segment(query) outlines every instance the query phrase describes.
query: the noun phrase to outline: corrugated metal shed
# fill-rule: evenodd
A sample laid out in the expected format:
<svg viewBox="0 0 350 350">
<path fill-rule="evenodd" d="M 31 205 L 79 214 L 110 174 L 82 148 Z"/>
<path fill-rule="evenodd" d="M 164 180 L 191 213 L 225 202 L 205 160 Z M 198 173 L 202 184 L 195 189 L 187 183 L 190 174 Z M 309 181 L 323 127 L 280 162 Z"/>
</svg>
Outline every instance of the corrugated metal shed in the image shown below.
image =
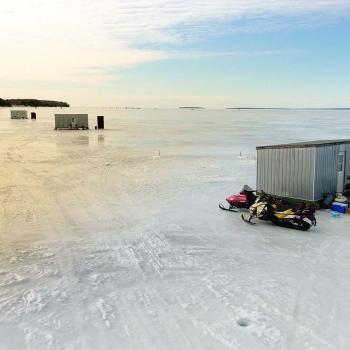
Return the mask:
<svg viewBox="0 0 350 350">
<path fill-rule="evenodd" d="M 28 119 L 27 112 L 26 110 L 11 110 L 11 119 Z"/>
<path fill-rule="evenodd" d="M 334 193 L 342 190 L 345 183 L 346 176 L 350 175 L 350 140 L 328 140 L 324 141 L 319 141 L 305 142 L 281 145 L 263 146 L 257 147 L 257 189 L 276 196 L 311 201 L 317 201 L 322 199 L 326 193 Z"/>
<path fill-rule="evenodd" d="M 55 114 L 55 129 L 79 129 L 77 128 L 87 129 L 89 128 L 88 123 L 88 114 Z"/>
<path fill-rule="evenodd" d="M 264 146 L 258 146 L 255 148 L 260 149 L 275 149 L 296 148 L 317 147 L 322 147 L 326 145 L 335 145 L 346 144 L 350 144 L 350 140 L 348 139 L 342 139 L 338 140 L 330 140 L 310 141 L 302 142 L 285 144 L 281 144 Z"/>
</svg>

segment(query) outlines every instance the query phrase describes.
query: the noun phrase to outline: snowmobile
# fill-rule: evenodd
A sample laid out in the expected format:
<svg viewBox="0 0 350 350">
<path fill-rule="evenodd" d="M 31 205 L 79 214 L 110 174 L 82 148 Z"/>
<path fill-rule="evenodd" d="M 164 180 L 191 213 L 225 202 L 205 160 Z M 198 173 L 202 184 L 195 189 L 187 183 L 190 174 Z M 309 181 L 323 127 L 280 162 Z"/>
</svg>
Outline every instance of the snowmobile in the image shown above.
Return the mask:
<svg viewBox="0 0 350 350">
<path fill-rule="evenodd" d="M 223 205 L 224 204 L 219 203 L 219 208 L 226 211 L 237 212 L 242 208 L 246 208 L 247 209 L 255 202 L 256 198 L 255 191 L 248 186 L 249 185 L 244 185 L 242 189 L 239 194 L 234 194 L 227 197 L 226 200 L 228 202 L 229 206 L 228 208 Z"/>
<path fill-rule="evenodd" d="M 241 218 L 246 222 L 252 224 L 256 224 L 251 221 L 255 218 L 265 221 L 270 221 L 276 225 L 283 227 L 304 231 L 309 230 L 312 226 L 316 226 L 315 209 L 307 206 L 304 203 L 295 205 L 294 207 L 284 208 L 280 208 L 276 200 L 272 197 L 261 191 L 254 204 L 249 209 L 249 218 L 247 218 L 242 213 Z"/>
</svg>

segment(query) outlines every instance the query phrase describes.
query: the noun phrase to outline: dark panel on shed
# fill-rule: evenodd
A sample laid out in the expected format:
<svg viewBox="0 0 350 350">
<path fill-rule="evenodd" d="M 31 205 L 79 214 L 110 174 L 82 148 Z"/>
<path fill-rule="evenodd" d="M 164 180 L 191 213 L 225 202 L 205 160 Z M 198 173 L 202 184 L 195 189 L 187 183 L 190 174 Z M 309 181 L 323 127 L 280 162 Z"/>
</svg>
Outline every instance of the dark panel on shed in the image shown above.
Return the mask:
<svg viewBox="0 0 350 350">
<path fill-rule="evenodd" d="M 350 144 L 345 144 L 344 147 L 345 153 L 346 151 L 346 155 L 345 172 L 345 177 L 350 176 Z"/>
<path fill-rule="evenodd" d="M 328 145 L 321 147 L 317 147 L 316 164 L 315 191 L 315 196 L 319 199 L 323 198 L 324 194 L 329 193 L 334 193 L 337 191 L 337 187 L 338 171 L 337 173 L 338 156 L 340 151 L 345 151 L 345 179 L 350 173 L 350 144 L 344 143 L 346 144 Z"/>
</svg>

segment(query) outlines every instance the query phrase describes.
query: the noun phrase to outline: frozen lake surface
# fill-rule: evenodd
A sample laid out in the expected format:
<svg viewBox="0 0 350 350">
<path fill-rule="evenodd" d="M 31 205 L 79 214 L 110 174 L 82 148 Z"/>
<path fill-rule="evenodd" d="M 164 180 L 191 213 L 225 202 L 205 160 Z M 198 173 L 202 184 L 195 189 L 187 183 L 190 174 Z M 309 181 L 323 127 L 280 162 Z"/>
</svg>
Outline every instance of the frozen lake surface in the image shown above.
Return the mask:
<svg viewBox="0 0 350 350">
<path fill-rule="evenodd" d="M 254 349 L 333 350 L 350 348 L 350 215 L 341 219 L 332 219 L 329 211 L 318 212 L 318 226 L 309 232 L 290 231 L 264 222 L 250 227 L 235 214 L 220 211 L 216 205 L 227 195 L 239 191 L 243 184 L 255 185 L 255 145 L 332 138 L 350 138 L 350 112 L 266 110 L 262 111 L 154 110 L 132 110 L 71 108 L 69 112 L 88 112 L 92 129 L 97 115 L 105 115 L 106 131 L 54 131 L 54 109 L 37 109 L 37 120 L 10 120 L 9 109 L 0 109 L 0 350 L 188 349 Z"/>
</svg>

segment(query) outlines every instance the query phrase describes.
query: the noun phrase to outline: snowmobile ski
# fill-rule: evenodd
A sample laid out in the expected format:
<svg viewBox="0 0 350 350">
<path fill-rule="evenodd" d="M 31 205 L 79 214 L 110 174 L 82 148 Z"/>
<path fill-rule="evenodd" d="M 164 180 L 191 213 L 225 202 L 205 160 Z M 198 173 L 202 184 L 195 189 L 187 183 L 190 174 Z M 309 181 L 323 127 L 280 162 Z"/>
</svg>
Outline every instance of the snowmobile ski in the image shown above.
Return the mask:
<svg viewBox="0 0 350 350">
<path fill-rule="evenodd" d="M 235 212 L 239 212 L 239 208 L 231 206 L 228 208 L 227 208 L 221 203 L 219 203 L 219 208 L 225 211 Z"/>
<path fill-rule="evenodd" d="M 242 212 L 241 217 L 241 219 L 245 222 L 252 225 L 255 225 L 256 223 L 249 220 L 245 218 L 244 214 Z"/>
</svg>

